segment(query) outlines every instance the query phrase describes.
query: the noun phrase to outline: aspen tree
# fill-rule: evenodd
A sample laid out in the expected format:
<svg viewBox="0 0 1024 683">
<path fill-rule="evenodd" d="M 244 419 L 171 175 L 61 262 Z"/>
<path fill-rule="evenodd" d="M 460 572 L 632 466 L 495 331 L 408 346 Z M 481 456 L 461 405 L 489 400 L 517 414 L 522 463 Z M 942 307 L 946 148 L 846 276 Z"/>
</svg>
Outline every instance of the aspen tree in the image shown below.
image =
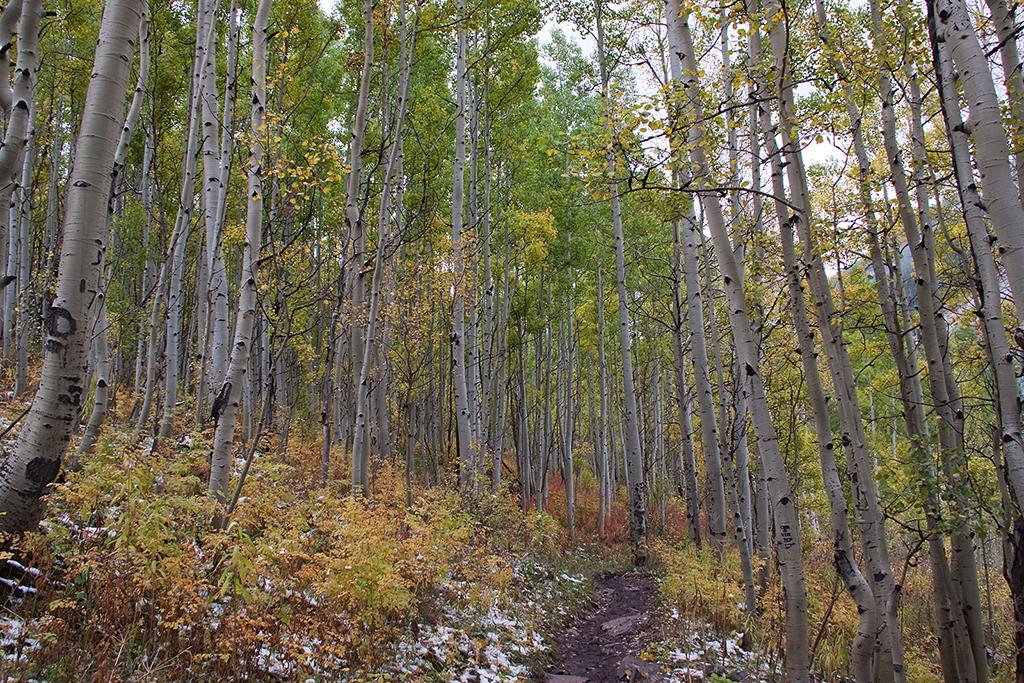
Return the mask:
<svg viewBox="0 0 1024 683">
<path fill-rule="evenodd" d="M 576 347 L 573 339 L 574 327 L 572 297 L 571 292 L 567 298 L 566 324 L 564 334 L 560 335 L 562 339 L 560 356 L 562 357 L 565 413 L 563 421 L 562 446 L 562 463 L 563 479 L 565 483 L 568 533 L 570 541 L 575 541 L 575 477 L 573 447 L 575 427 L 574 398 L 575 383 Z"/>
<path fill-rule="evenodd" d="M 985 0 L 990 12 L 990 17 L 999 39 L 998 45 L 1009 112 L 1010 135 L 1013 151 L 1013 165 L 1017 177 L 1018 197 L 1024 205 L 1024 150 L 1021 143 L 1024 142 L 1024 78 L 1022 78 L 1022 67 L 1017 37 L 1016 3 L 1011 5 L 1005 0 Z"/>
<path fill-rule="evenodd" d="M 854 484 L 855 500 L 863 529 L 862 542 L 867 563 L 870 567 L 879 628 L 881 655 L 877 660 L 878 675 L 900 679 L 905 676 L 896 610 L 899 596 L 889 562 L 883 517 L 874 490 L 873 471 L 867 449 L 854 380 L 827 278 L 810 231 L 809 199 L 799 141 L 794 125 L 794 104 L 790 71 L 784 68 L 786 51 L 782 21 L 773 23 L 770 35 L 778 96 L 786 166 L 795 212 L 792 219 L 803 241 L 803 262 L 819 314 L 819 321 L 833 384 L 836 388 L 845 449 Z M 773 16 L 778 10 L 774 3 L 766 11 Z M 780 210 L 780 222 L 788 221 Z M 765 123 L 763 129 L 768 130 L 772 124 Z"/>
<path fill-rule="evenodd" d="M 0 55 L 0 109 L 9 122 L 14 102 L 14 94 L 12 85 L 10 81 L 10 46 L 16 33 L 17 25 L 21 16 L 23 4 L 23 0 L 12 0 L 4 7 L 0 17 L 0 45 L 7 46 Z"/>
<path fill-rule="evenodd" d="M 830 518 L 833 543 L 833 563 L 837 575 L 856 604 L 859 617 L 857 633 L 851 646 L 852 669 L 857 683 L 869 683 L 875 680 L 873 662 L 879 614 L 871 585 L 860 570 L 853 548 L 853 541 L 849 523 L 846 496 L 836 463 L 827 398 L 823 391 L 818 364 L 818 356 L 805 300 L 801 275 L 793 240 L 793 226 L 799 219 L 795 214 L 791 216 L 786 205 L 776 200 L 776 212 L 778 219 L 793 321 L 808 394 L 808 402 L 812 410 L 819 458 L 826 493 L 830 507 Z M 783 168 L 779 151 L 773 137 L 768 116 L 761 116 L 766 122 L 767 151 L 772 163 L 773 191 L 776 197 L 784 197 Z"/>
<path fill-rule="evenodd" d="M 402 44 L 399 92 L 399 108 L 392 135 L 394 139 L 389 154 L 382 185 L 378 229 L 378 242 L 371 281 L 371 297 L 366 328 L 366 335 L 359 382 L 356 387 L 356 420 L 354 429 L 353 452 L 363 452 L 368 435 L 366 420 L 370 374 L 378 344 L 376 338 L 384 297 L 382 289 L 385 270 L 389 267 L 385 261 L 388 250 L 393 249 L 400 235 L 392 233 L 393 211 L 391 202 L 393 184 L 401 181 L 396 178 L 401 149 L 401 140 L 406 112 L 412 60 L 406 56 L 411 55 L 415 34 L 415 26 L 408 54 L 405 47 L 406 33 L 405 0 L 401 6 L 400 28 Z"/>
<path fill-rule="evenodd" d="M 703 277 L 694 281 L 695 291 L 703 291 L 703 298 L 706 302 L 707 319 L 711 348 L 711 366 L 705 365 L 705 371 L 710 376 L 713 372 L 718 398 L 717 419 L 715 431 L 716 448 L 705 450 L 704 457 L 709 516 L 709 533 L 712 543 L 719 555 L 723 552 L 727 537 L 727 498 L 721 452 L 729 446 L 726 441 L 729 431 L 729 414 L 733 406 L 730 400 L 730 393 L 726 390 L 722 348 L 722 340 L 715 307 L 715 293 L 712 263 L 712 250 L 707 243 L 703 226 L 705 213 L 702 202 L 697 202 L 701 208 L 701 218 L 692 229 L 687 229 L 686 238 L 696 235 L 693 270 L 695 274 L 699 274 L 703 263 Z M 688 282 L 687 291 L 693 307 L 690 285 Z M 684 251 L 689 248 L 684 237 Z M 684 261 L 684 272 L 688 269 Z"/>
<path fill-rule="evenodd" d="M 598 439 L 599 459 L 599 518 L 598 522 L 599 534 L 603 536 L 610 506 L 610 480 L 608 452 L 609 448 L 608 420 L 608 372 L 605 349 L 604 280 L 602 266 L 598 262 L 597 271 L 597 291 L 596 298 L 597 320 L 598 364 L 600 407 Z"/>
<path fill-rule="evenodd" d="M 963 457 L 959 434 L 963 433 L 963 420 L 955 381 L 944 359 L 945 323 L 941 316 L 942 304 L 937 295 L 933 259 L 933 232 L 926 181 L 922 177 L 926 166 L 919 94 L 916 90 L 916 76 L 908 75 L 911 113 L 912 155 L 917 171 L 916 214 L 913 204 L 896 132 L 895 93 L 887 68 L 884 64 L 876 74 L 882 101 L 882 134 L 890 169 L 890 178 L 896 193 L 898 213 L 913 259 L 921 335 L 929 370 L 927 377 L 930 395 L 936 412 L 941 459 L 950 487 L 954 525 L 952 542 L 954 573 L 962 577 L 962 591 L 951 591 L 952 585 L 942 586 L 943 569 L 935 573 L 937 595 L 946 592 L 949 602 L 948 623 L 955 637 L 943 639 L 939 643 L 955 649 L 956 672 L 950 661 L 944 662 L 944 670 L 949 681 L 959 675 L 982 682 L 987 680 L 983 636 L 979 631 L 973 638 L 978 647 L 972 647 L 971 636 L 965 617 L 974 608 L 980 616 L 980 597 L 977 590 L 977 573 L 973 558 L 973 547 L 963 514 L 965 507 L 956 489 L 961 483 L 953 481 L 952 469 L 961 465 Z M 884 45 L 885 36 L 879 2 L 872 0 L 870 4 L 874 39 L 877 45 Z M 942 555 L 933 560 L 946 565 L 945 549 L 935 546 L 934 551 Z M 894 659 L 894 670 L 899 682 L 901 674 L 900 663 Z M 854 447 L 863 442 L 862 434 L 857 434 Z"/>
<path fill-rule="evenodd" d="M 17 206 L 12 208 L 12 217 L 16 215 L 17 219 L 12 221 L 12 231 L 16 227 L 18 231 L 18 250 L 17 315 L 13 321 L 15 341 L 15 396 L 22 396 L 28 390 L 28 352 L 33 291 L 31 286 L 33 202 L 34 191 L 33 180 L 38 149 L 38 137 L 35 124 L 36 118 L 37 97 L 33 95 L 29 118 L 31 125 L 31 131 L 27 142 Z"/>
<path fill-rule="evenodd" d="M 140 117 L 147 84 L 150 63 L 148 21 L 148 6 L 144 3 L 139 29 L 139 75 L 132 101 L 129 107 L 116 149 L 110 186 L 110 200 L 112 208 L 118 194 L 122 191 L 123 175 L 130 141 Z M 77 452 L 83 455 L 90 452 L 96 441 L 107 414 L 109 390 L 109 353 L 107 341 L 108 322 L 106 312 L 106 295 L 104 291 L 95 323 L 94 337 L 96 341 L 96 383 L 93 410 Z M 109 234 L 112 211 L 107 214 L 108 225 L 106 229 Z"/>
<path fill-rule="evenodd" d="M 473 450 L 470 411 L 466 369 L 466 259 L 463 231 L 464 177 L 466 150 L 467 65 L 466 61 L 467 41 L 466 29 L 463 23 L 466 16 L 465 0 L 459 0 L 458 7 L 459 26 L 457 30 L 455 149 L 453 168 L 453 186 L 451 216 L 451 231 L 454 267 L 453 320 L 451 339 L 451 374 L 455 397 L 455 415 L 460 481 L 463 490 L 475 487 L 476 464 Z"/>
<path fill-rule="evenodd" d="M 723 279 L 733 337 L 743 373 L 742 386 L 747 398 L 759 452 L 765 463 L 773 506 L 776 548 L 785 595 L 786 675 L 790 683 L 804 683 L 809 680 L 807 601 L 801 549 L 801 531 L 794 498 L 767 402 L 742 283 L 716 190 L 713 186 L 707 156 L 704 148 L 703 109 L 699 96 L 698 70 L 688 24 L 688 15 L 677 0 L 667 0 L 666 7 L 671 49 L 676 52 L 682 68 L 683 79 L 676 85 L 681 88 L 685 99 L 688 127 L 687 146 L 694 171 L 694 183 L 703 202 Z"/>
<path fill-rule="evenodd" d="M 981 196 L 998 240 L 996 245 L 1012 292 L 1018 327 L 1024 319 L 1024 210 L 1011 174 L 1008 138 L 1003 124 L 1002 111 L 986 56 L 964 0 L 927 0 L 926 4 L 930 21 L 935 23 L 935 41 L 945 42 L 957 71 L 969 113 L 963 127 L 975 142 L 974 157 L 980 179 Z M 1015 495 L 1024 495 L 1024 462 L 1007 461 L 1007 472 Z"/>
<path fill-rule="evenodd" d="M 110 179 L 119 131 L 124 117 L 124 104 L 142 9 L 141 0 L 109 0 L 104 10 L 68 191 L 63 244 L 55 298 L 49 310 L 42 379 L 25 424 L 11 453 L 0 467 L 0 529 L 11 534 L 34 528 L 43 513 L 40 499 L 59 472 L 61 461 L 78 418 L 88 361 L 88 330 L 101 285 L 101 261 L 108 237 L 105 233 Z"/>
<path fill-rule="evenodd" d="M 619 331 L 624 409 L 623 440 L 630 513 L 629 517 L 630 541 L 634 549 L 634 558 L 637 564 L 646 563 L 646 486 L 642 458 L 632 361 L 630 321 L 627 305 L 624 241 L 619 193 L 616 178 L 618 172 L 615 147 L 615 131 L 613 126 L 609 87 L 610 77 L 606 63 L 602 18 L 603 0 L 595 0 L 595 17 L 602 100 L 605 116 L 608 120 L 608 140 L 605 151 L 606 161 L 610 178 L 611 207 L 616 259 L 616 281 L 618 297 Z"/>
<path fill-rule="evenodd" d="M 42 12 L 41 0 L 27 0 L 21 9 L 21 16 L 18 26 L 17 54 L 12 92 L 13 103 L 0 150 L 0 239 L 4 243 L 0 250 L 4 255 L 3 265 L 7 274 L 3 279 L 2 334 L 3 361 L 7 364 L 15 360 L 15 317 L 19 292 L 29 284 L 19 277 L 20 271 L 21 241 L 18 226 L 10 220 L 14 214 L 9 208 L 19 185 L 33 122 L 35 92 L 39 68 L 39 28 Z"/>
<path fill-rule="evenodd" d="M 709 498 L 709 529 L 712 543 L 720 555 L 723 550 L 726 531 L 726 494 L 723 473 L 719 432 L 710 373 L 711 368 L 707 351 L 703 298 L 699 275 L 698 234 L 702 229 L 692 207 L 683 221 L 682 236 L 676 235 L 682 257 L 681 270 L 685 281 L 684 285 L 691 346 L 691 358 L 694 375 L 694 386 L 700 419 L 701 443 L 704 454 Z M 678 83 L 683 77 L 683 66 L 677 52 L 670 51 L 669 60 L 672 79 Z M 685 154 L 685 140 L 673 140 L 678 154 Z M 682 101 L 674 103 L 677 109 L 683 106 Z M 684 111 L 676 111 L 675 116 L 684 116 Z M 709 302 L 709 308 L 714 306 L 713 302 Z M 674 231 L 679 232 L 678 223 Z"/>
<path fill-rule="evenodd" d="M 168 248 L 167 260 L 169 261 L 166 322 L 166 352 L 164 382 L 165 387 L 163 414 L 159 430 L 160 438 L 169 438 L 173 433 L 178 396 L 181 361 L 186 345 L 183 341 L 181 328 L 184 315 L 184 301 L 182 295 L 186 250 L 192 227 L 193 197 L 195 185 L 201 116 L 201 100 L 200 93 L 202 68 L 209 43 L 215 37 L 214 24 L 207 25 L 197 20 L 196 39 L 187 122 L 187 132 L 182 168 L 182 180 L 175 222 Z"/>
<path fill-rule="evenodd" d="M 362 174 L 362 154 L 364 145 L 370 82 L 372 74 L 374 51 L 374 16 L 373 0 L 365 0 L 363 6 L 364 39 L 363 44 L 364 56 L 352 133 L 345 210 L 345 218 L 351 244 L 351 257 L 348 263 L 352 314 L 352 358 L 353 390 L 358 395 L 363 372 L 362 364 L 367 337 L 364 317 L 365 299 L 366 244 L 365 225 L 359 206 L 359 198 Z M 369 495 L 369 461 L 368 440 L 364 440 L 357 451 L 354 447 L 351 456 L 351 481 L 353 496 Z"/>
<path fill-rule="evenodd" d="M 683 279 L 690 276 L 683 273 L 683 251 L 679 219 L 673 222 L 673 290 L 672 303 L 673 307 L 674 341 L 673 347 L 677 409 L 681 435 L 681 464 L 683 480 L 683 493 L 686 503 L 686 512 L 690 540 L 699 548 L 702 543 L 700 528 L 700 510 L 695 457 L 692 436 L 692 425 L 690 417 L 690 397 L 686 385 L 686 363 L 684 351 L 684 317 L 691 326 L 693 311 L 688 307 L 685 317 L 683 311 L 683 298 L 690 305 L 689 288 L 684 289 Z M 702 309 L 698 309 L 701 319 L 701 334 L 699 340 L 690 332 L 692 358 L 694 352 L 692 347 L 698 344 L 704 345 Z M 696 221 L 692 205 L 684 218 L 688 226 Z M 717 448 L 717 438 L 714 434 L 714 418 L 712 414 L 711 429 L 714 440 L 713 448 Z M 707 367 L 705 347 L 703 371 L 706 380 Z M 695 376 L 694 387 L 696 392 L 698 365 L 694 363 Z M 705 433 L 702 429 L 701 440 L 702 448 L 707 448 L 704 444 Z M 711 413 L 715 410 L 712 396 L 711 401 Z M 698 287 L 698 305 L 700 300 Z"/>
<path fill-rule="evenodd" d="M 213 407 L 215 425 L 209 485 L 210 493 L 219 506 L 213 524 L 220 529 L 225 525 L 228 487 L 231 472 L 233 439 L 238 410 L 242 394 L 243 380 L 248 370 L 257 299 L 257 278 L 262 240 L 263 200 L 264 189 L 263 178 L 264 141 L 266 137 L 265 115 L 266 101 L 266 52 L 268 40 L 267 27 L 272 0 L 260 0 L 252 28 L 252 57 L 250 130 L 251 142 L 247 167 L 247 206 L 245 248 L 243 254 L 238 308 L 233 346 L 226 376 Z"/>
<path fill-rule="evenodd" d="M 969 139 L 964 127 L 957 99 L 953 66 L 946 43 L 936 40 L 935 16 L 929 16 L 929 27 L 933 61 L 958 192 L 969 237 L 975 269 L 978 275 L 980 306 L 977 312 L 988 351 L 995 383 L 995 399 L 1001 448 L 1007 461 L 1024 460 L 1024 446 L 1021 439 L 1021 420 L 1019 391 L 1017 383 L 1015 361 L 1011 353 L 1002 312 L 1000 278 L 984 216 L 984 204 L 978 192 L 971 165 Z M 1015 639 L 1018 649 L 1018 679 L 1021 673 L 1021 647 L 1024 642 L 1024 633 L 1018 620 Z M 1015 603 L 1022 598 L 1014 595 Z"/>
</svg>

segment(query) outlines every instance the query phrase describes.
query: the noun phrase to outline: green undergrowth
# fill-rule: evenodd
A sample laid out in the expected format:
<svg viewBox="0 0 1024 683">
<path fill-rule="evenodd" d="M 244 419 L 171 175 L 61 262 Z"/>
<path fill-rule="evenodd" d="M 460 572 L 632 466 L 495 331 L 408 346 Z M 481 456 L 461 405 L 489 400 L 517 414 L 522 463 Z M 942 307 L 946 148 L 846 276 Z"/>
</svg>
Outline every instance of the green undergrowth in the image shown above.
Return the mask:
<svg viewBox="0 0 1024 683">
<path fill-rule="evenodd" d="M 376 472 L 373 498 L 357 501 L 335 485 L 317 486 L 305 474 L 317 456 L 318 445 L 290 446 L 287 456 L 257 456 L 236 511 L 226 531 L 213 532 L 208 524 L 214 510 L 206 494 L 206 446 L 198 435 L 168 451 L 156 451 L 126 435 L 113 435 L 49 496 L 47 517 L 38 531 L 18 540 L 3 558 L 9 594 L 0 625 L 0 680 L 192 681 L 529 680 L 533 667 L 546 656 L 545 634 L 586 596 L 592 573 L 609 569 L 617 559 L 594 544 L 566 551 L 562 525 L 548 514 L 522 514 L 513 496 L 463 495 L 450 489 L 417 490 L 408 508 L 403 476 L 383 466 Z"/>
</svg>

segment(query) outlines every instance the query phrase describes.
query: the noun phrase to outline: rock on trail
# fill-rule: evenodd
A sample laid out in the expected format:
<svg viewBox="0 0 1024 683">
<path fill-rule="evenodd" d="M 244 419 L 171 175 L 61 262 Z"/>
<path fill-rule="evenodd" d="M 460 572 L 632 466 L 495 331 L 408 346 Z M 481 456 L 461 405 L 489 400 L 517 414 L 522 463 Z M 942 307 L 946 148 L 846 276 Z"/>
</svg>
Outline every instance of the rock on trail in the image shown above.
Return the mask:
<svg viewBox="0 0 1024 683">
<path fill-rule="evenodd" d="M 644 631 L 655 611 L 653 606 L 654 580 L 631 573 L 601 577 L 596 581 L 594 603 L 577 617 L 576 621 L 556 638 L 559 660 L 544 677 L 544 683 L 618 683 L 622 681 L 666 681 L 666 676 L 658 664 L 642 660 L 639 655 L 644 646 Z"/>
</svg>

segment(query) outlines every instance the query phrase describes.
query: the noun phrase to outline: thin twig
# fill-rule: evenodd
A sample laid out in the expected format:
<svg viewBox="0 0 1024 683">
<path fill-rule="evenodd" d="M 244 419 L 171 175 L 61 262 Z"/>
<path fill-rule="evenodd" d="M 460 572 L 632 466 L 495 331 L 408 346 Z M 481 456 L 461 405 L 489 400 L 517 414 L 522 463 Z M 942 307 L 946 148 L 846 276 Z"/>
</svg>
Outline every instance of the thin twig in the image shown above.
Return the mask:
<svg viewBox="0 0 1024 683">
<path fill-rule="evenodd" d="M 225 514 L 225 520 L 232 514 L 239 500 L 241 491 L 251 464 L 256 452 L 259 442 L 263 435 L 264 429 L 264 421 L 261 420 L 257 433 L 248 451 L 243 469 L 239 476 L 237 484 L 230 503 Z"/>
<path fill-rule="evenodd" d="M 21 414 L 18 418 L 13 421 L 3 432 L 0 432 L 0 439 L 4 438 L 8 434 L 12 428 L 18 424 L 29 412 L 31 408 L 31 403 Z"/>
</svg>

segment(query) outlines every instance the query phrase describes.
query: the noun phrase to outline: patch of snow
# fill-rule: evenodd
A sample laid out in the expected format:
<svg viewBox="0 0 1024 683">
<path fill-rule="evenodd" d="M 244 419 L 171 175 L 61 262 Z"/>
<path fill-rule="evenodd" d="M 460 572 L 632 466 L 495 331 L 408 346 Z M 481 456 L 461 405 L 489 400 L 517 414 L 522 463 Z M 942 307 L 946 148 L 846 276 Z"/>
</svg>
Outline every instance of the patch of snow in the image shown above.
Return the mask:
<svg viewBox="0 0 1024 683">
<path fill-rule="evenodd" d="M 25 573 L 33 574 L 32 575 L 37 577 L 41 573 L 39 569 L 32 567 L 27 567 L 23 565 L 17 561 L 13 559 L 7 559 L 7 564 Z"/>
</svg>

